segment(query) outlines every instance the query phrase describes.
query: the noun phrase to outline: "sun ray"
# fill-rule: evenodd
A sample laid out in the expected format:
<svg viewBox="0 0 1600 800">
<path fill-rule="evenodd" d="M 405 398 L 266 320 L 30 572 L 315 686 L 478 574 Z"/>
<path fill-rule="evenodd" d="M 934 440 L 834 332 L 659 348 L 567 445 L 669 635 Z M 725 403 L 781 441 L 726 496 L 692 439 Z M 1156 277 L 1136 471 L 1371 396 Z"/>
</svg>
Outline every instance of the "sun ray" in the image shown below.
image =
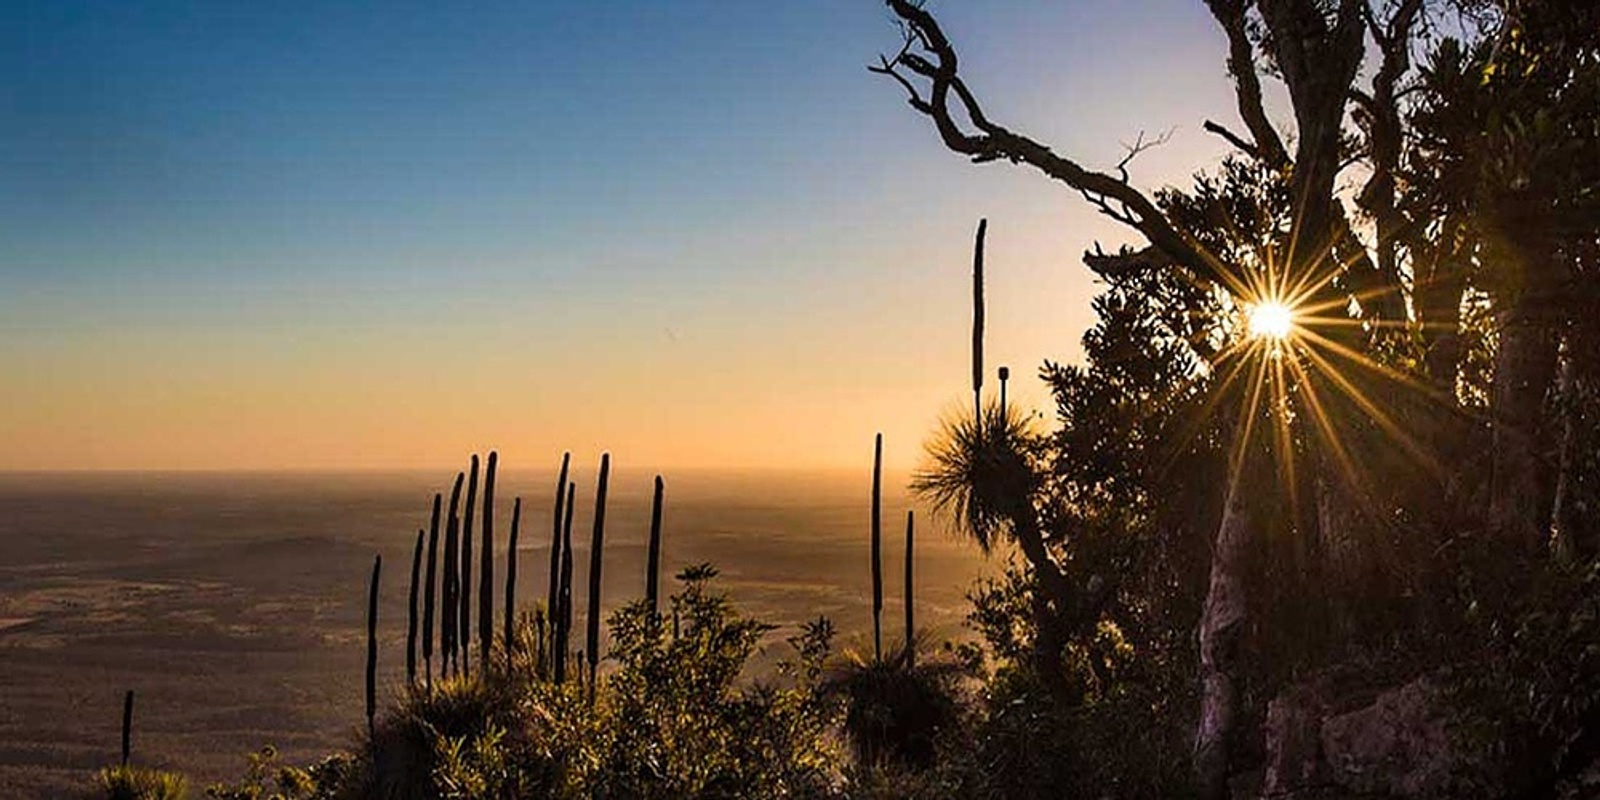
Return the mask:
<svg viewBox="0 0 1600 800">
<path fill-rule="evenodd" d="M 1288 295 L 1289 301 L 1296 303 L 1296 307 L 1308 314 L 1314 314 L 1334 308 L 1346 308 L 1351 300 L 1359 303 L 1380 296 L 1392 293 L 1392 290 L 1386 287 L 1378 287 L 1349 294 L 1345 294 L 1315 303 L 1307 302 L 1313 294 L 1309 292 L 1302 296 L 1292 294 Z M 1379 321 L 1343 317 L 1361 324 L 1373 324 Z M 1397 320 L 1386 324 L 1406 324 L 1410 320 Z M 1336 277 L 1340 271 L 1334 270 L 1329 273 L 1329 278 Z M 1316 287 L 1313 291 L 1318 291 L 1325 282 Z"/>
<path fill-rule="evenodd" d="M 1310 342 L 1327 349 L 1330 354 L 1346 359 L 1354 365 L 1396 382 L 1407 388 L 1417 392 L 1429 399 L 1439 402 L 1447 402 L 1451 399 L 1438 387 L 1422 381 L 1411 375 L 1402 372 L 1375 360 L 1336 341 L 1318 334 L 1313 329 L 1307 328 L 1303 332 Z"/>
<path fill-rule="evenodd" d="M 1309 269 L 1301 270 L 1292 281 L 1285 275 L 1282 288 L 1282 295 L 1286 300 L 1300 304 L 1320 291 L 1337 277 L 1339 270 L 1335 265 L 1324 269 Z M 1288 260 L 1293 263 L 1295 256 L 1295 243 L 1290 242 Z M 1315 265 L 1327 262 L 1325 258 L 1306 259 L 1306 263 Z M 1293 226 L 1297 229 L 1295 235 L 1298 235 L 1298 226 Z"/>
<path fill-rule="evenodd" d="M 1296 372 L 1298 385 L 1304 390 L 1310 415 L 1328 446 L 1333 452 L 1336 462 L 1352 485 L 1360 486 L 1360 474 L 1352 458 L 1339 435 L 1334 429 L 1332 421 L 1317 393 L 1313 383 L 1302 366 L 1295 362 L 1290 367 Z"/>
<path fill-rule="evenodd" d="M 1298 307 L 1302 306 L 1329 284 L 1366 256 L 1362 251 L 1358 250 L 1348 257 L 1341 259 L 1317 258 L 1314 262 L 1329 264 L 1324 270 L 1307 270 L 1295 285 L 1286 289 L 1282 296 L 1286 301 Z M 1316 310 L 1346 305 L 1352 297 L 1358 301 L 1393 292 L 1393 288 L 1380 286 L 1351 295 L 1346 293 L 1320 304 Z M 1322 250 L 1325 257 L 1333 254 L 1332 242 Z"/>
<path fill-rule="evenodd" d="M 1199 408 L 1186 415 L 1187 419 L 1172 441 L 1168 455 L 1160 469 L 1165 470 L 1170 468 L 1178 459 L 1179 443 L 1187 443 L 1197 436 L 1201 426 L 1209 420 L 1245 367 L 1250 364 L 1248 358 L 1231 358 L 1249 346 L 1248 341 L 1236 340 L 1225 347 L 1217 356 L 1216 363 L 1218 368 L 1231 359 L 1233 363 L 1216 387 L 1211 389 Z"/>
<path fill-rule="evenodd" d="M 1241 415 L 1245 421 L 1244 429 L 1234 442 L 1234 453 L 1230 455 L 1229 476 L 1229 485 L 1236 485 L 1240 476 L 1250 440 L 1253 434 L 1254 423 L 1266 374 L 1266 368 L 1264 359 L 1253 359 L 1254 371 L 1251 390 L 1248 398 L 1245 402 Z"/>
<path fill-rule="evenodd" d="M 1442 466 L 1428 454 L 1425 448 L 1400 426 L 1390 416 L 1329 362 L 1310 348 L 1306 348 L 1306 354 L 1316 365 L 1321 373 L 1371 417 L 1385 433 L 1392 437 L 1415 459 L 1434 474 L 1442 474 Z"/>
<path fill-rule="evenodd" d="M 1294 454 L 1292 446 L 1292 432 L 1290 428 L 1292 417 L 1288 410 L 1289 401 L 1288 392 L 1289 386 L 1284 374 L 1284 366 L 1285 354 L 1280 353 L 1270 359 L 1272 367 L 1272 387 L 1274 396 L 1273 400 L 1276 411 L 1274 415 L 1275 448 L 1278 454 L 1277 458 L 1284 474 L 1285 484 L 1289 492 L 1290 507 L 1298 510 L 1298 495 Z"/>
</svg>

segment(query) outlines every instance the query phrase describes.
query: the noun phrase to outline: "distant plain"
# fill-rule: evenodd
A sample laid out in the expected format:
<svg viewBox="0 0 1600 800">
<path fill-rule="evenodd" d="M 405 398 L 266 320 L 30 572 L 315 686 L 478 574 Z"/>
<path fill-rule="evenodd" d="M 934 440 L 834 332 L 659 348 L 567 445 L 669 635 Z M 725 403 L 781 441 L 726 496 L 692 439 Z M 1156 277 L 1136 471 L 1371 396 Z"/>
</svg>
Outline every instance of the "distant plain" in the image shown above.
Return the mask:
<svg viewBox="0 0 1600 800">
<path fill-rule="evenodd" d="M 195 788 L 242 774 L 248 754 L 271 743 L 291 761 L 309 760 L 350 743 L 360 722 L 366 581 L 373 554 L 382 554 L 380 682 L 392 691 L 404 681 L 407 588 L 414 537 L 427 520 L 432 493 L 448 491 L 453 472 L 368 473 L 0 473 L 0 788 L 18 800 L 67 796 L 85 787 L 94 770 L 117 759 L 122 693 L 135 689 L 134 760 L 184 770 Z M 788 653 L 783 641 L 802 620 L 826 614 L 839 629 L 838 648 L 870 649 L 869 468 L 856 472 L 667 472 L 663 581 L 685 565 L 710 561 L 721 571 L 718 583 L 745 612 L 778 625 L 757 667 L 763 669 Z M 918 505 L 917 620 L 939 640 L 962 637 L 966 590 L 989 567 L 977 549 L 932 524 Z M 545 595 L 555 480 L 554 471 L 520 470 L 508 460 L 496 491 L 496 581 L 502 580 L 513 496 L 524 498 L 518 593 L 523 605 Z M 602 577 L 606 611 L 642 595 L 652 476 L 624 464 L 613 472 Z M 885 478 L 885 630 L 899 636 L 906 475 Z M 593 507 L 593 465 L 581 465 L 574 530 L 576 586 L 586 586 Z"/>
</svg>

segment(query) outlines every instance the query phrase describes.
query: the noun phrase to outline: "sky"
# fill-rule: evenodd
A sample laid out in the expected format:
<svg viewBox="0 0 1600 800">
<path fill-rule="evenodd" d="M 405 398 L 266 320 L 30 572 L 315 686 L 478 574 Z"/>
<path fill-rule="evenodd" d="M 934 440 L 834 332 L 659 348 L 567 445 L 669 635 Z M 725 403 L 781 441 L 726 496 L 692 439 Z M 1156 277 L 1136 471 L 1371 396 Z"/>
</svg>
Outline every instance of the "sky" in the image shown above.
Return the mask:
<svg viewBox="0 0 1600 800">
<path fill-rule="evenodd" d="M 1012 367 L 1010 398 L 1051 415 L 1040 364 L 1077 361 L 1096 285 L 1078 258 L 1088 246 L 1137 241 L 1061 185 L 1012 164 L 973 165 L 948 151 L 895 85 L 864 67 L 899 44 L 886 8 L 873 0 L 402 3 L 9 2 L 0 35 L 0 470 L 433 468 L 491 448 L 527 464 L 610 451 L 618 462 L 654 468 L 854 468 L 870 464 L 873 433 L 883 431 L 888 467 L 913 468 L 939 418 L 969 401 L 970 252 L 977 219 L 988 217 L 987 363 Z M 1133 162 L 1134 183 L 1152 190 L 1219 162 L 1225 145 L 1199 128 L 1207 117 L 1233 123 L 1223 37 L 1196 0 L 931 1 L 989 115 L 1093 167 L 1110 168 L 1141 131 L 1172 139 Z"/>
</svg>

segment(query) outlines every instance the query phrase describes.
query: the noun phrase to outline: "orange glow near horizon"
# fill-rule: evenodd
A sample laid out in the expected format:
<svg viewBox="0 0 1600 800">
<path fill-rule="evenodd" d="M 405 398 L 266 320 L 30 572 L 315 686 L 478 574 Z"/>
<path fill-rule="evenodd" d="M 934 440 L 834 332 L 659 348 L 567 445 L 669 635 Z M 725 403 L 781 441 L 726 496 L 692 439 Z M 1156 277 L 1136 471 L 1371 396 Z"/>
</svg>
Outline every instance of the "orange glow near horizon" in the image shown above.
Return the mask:
<svg viewBox="0 0 1600 800">
<path fill-rule="evenodd" d="M 917 243 L 906 256 L 868 255 L 881 270 L 848 278 L 847 291 L 811 282 L 763 294 L 734 284 L 698 308 L 657 302 L 616 315 L 617 298 L 558 311 L 570 332 L 552 331 L 551 312 L 535 306 L 477 307 L 447 325 L 413 326 L 383 322 L 336 326 L 310 313 L 277 325 L 244 317 L 235 325 L 188 326 L 184 321 L 115 326 L 99 324 L 1 341 L 0 471 L 167 470 L 434 469 L 494 447 L 513 464 L 542 465 L 563 453 L 612 452 L 619 464 L 658 469 L 856 469 L 870 462 L 873 433 L 885 433 L 887 469 L 914 469 L 942 411 L 967 397 L 967 231 L 952 224 L 947 236 Z M 1077 338 L 1088 322 L 1086 272 L 1057 268 L 1053 255 L 1072 245 L 1040 220 L 1038 227 L 1010 224 L 990 246 L 996 274 L 990 280 L 992 356 L 1013 369 L 1010 397 L 1017 406 L 1047 408 L 1048 391 L 1030 376 L 1044 358 L 1074 359 Z M 802 252 L 782 267 L 799 274 L 828 255 Z M 925 273 L 907 282 L 912 265 Z"/>
<path fill-rule="evenodd" d="M 437 468 L 491 447 L 519 465 L 608 449 L 619 463 L 660 468 L 857 468 L 870 463 L 873 433 L 884 433 L 886 469 L 912 469 L 948 406 L 968 402 L 971 226 L 989 217 L 986 360 L 1011 367 L 1010 403 L 1048 412 L 1052 398 L 1036 374 L 1043 362 L 1076 363 L 1097 286 L 1077 256 L 1096 242 L 1136 244 L 1137 236 L 1052 182 L 1014 166 L 973 167 L 951 157 L 926 122 L 860 64 L 898 36 L 871 4 L 794 5 L 759 49 L 744 34 L 773 9 L 731 5 L 711 26 L 696 8 L 664 4 L 647 27 L 610 5 L 576 4 L 558 10 L 512 6 L 435 13 L 450 24 L 390 27 L 394 14 L 354 10 L 327 21 L 294 4 L 261 13 L 294 26 L 244 25 L 252 17 L 216 8 L 214 26 L 131 8 L 155 27 L 82 23 L 33 42 L 56 68 L 22 76 L 23 101 L 0 109 L 25 136 L 1 191 L 16 202 L 0 250 L 0 471 Z M 974 17 L 962 45 L 1028 130 L 1106 166 L 1121 157 L 1115 143 L 1144 126 L 1179 127 L 1167 144 L 1140 157 L 1131 179 L 1145 188 L 1180 184 L 1229 148 L 1197 124 L 1235 106 L 1210 16 L 1201 5 L 1173 2 L 1159 13 L 1095 3 Z M 320 35 L 277 60 L 237 57 L 230 47 L 302 28 Z M 1108 79 L 1082 67 L 1098 49 L 1144 46 L 1155 37 L 1165 45 Z M 686 59 L 670 70 L 616 70 L 615 65 L 657 46 L 649 63 Z M 201 41 L 214 28 L 237 37 Z"/>
</svg>

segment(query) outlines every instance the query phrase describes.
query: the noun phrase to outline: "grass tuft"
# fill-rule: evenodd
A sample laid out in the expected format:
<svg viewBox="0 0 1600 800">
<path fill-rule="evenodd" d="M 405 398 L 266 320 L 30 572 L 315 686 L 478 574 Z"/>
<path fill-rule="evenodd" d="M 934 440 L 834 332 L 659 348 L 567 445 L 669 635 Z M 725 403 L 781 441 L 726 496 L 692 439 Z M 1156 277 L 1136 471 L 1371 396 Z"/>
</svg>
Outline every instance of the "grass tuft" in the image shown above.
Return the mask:
<svg viewBox="0 0 1600 800">
<path fill-rule="evenodd" d="M 188 794 L 188 780 L 180 773 L 124 764 L 102 769 L 97 776 L 97 793 L 93 796 L 113 800 L 183 800 Z"/>
</svg>

